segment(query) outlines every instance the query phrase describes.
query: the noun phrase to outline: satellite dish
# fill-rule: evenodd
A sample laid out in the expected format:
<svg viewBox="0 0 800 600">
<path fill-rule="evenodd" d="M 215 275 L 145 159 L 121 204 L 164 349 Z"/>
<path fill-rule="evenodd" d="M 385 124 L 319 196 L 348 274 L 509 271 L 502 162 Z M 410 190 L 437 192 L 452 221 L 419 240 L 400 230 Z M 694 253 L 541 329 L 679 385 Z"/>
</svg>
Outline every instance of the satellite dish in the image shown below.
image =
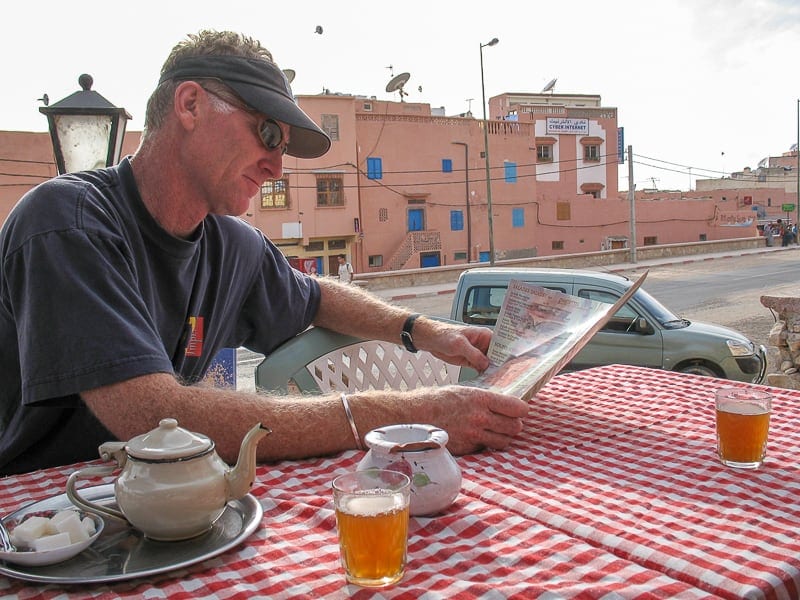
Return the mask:
<svg viewBox="0 0 800 600">
<path fill-rule="evenodd" d="M 389 82 L 386 87 L 386 92 L 392 93 L 393 92 L 398 91 L 400 96 L 400 101 L 403 102 L 403 96 L 409 95 L 403 89 L 403 87 L 408 81 L 410 77 L 410 73 L 405 72 L 398 75 L 392 78 Z"/>
<path fill-rule="evenodd" d="M 288 82 L 291 84 L 295 78 L 296 74 L 295 70 L 291 69 L 283 69 L 283 72 L 286 77 Z"/>
<path fill-rule="evenodd" d="M 541 92 L 542 93 L 550 91 L 552 91 L 554 88 L 557 80 L 558 79 L 554 78 L 548 82 L 544 87 Z"/>
</svg>

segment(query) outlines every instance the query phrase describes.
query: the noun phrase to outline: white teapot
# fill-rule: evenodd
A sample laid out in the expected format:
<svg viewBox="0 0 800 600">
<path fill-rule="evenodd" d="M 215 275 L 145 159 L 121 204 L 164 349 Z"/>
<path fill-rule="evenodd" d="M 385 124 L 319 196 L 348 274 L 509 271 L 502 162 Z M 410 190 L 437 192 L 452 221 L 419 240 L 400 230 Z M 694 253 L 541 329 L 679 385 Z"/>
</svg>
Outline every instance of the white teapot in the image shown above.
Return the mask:
<svg viewBox="0 0 800 600">
<path fill-rule="evenodd" d="M 90 467 L 72 473 L 67 482 L 66 493 L 71 502 L 85 510 L 125 520 L 153 540 L 172 541 L 194 537 L 208 530 L 224 511 L 228 501 L 242 498 L 249 492 L 255 477 L 257 444 L 270 430 L 259 423 L 248 432 L 242 442 L 236 466 L 231 469 L 217 456 L 212 439 L 178 427 L 175 419 L 167 418 L 160 421 L 158 428 L 125 442 L 106 442 L 99 447 L 100 458 L 117 461 L 115 466 Z M 122 471 L 114 485 L 116 502 L 119 510 L 92 502 L 79 495 L 76 482 L 89 477 L 107 475 L 120 467 Z"/>
</svg>

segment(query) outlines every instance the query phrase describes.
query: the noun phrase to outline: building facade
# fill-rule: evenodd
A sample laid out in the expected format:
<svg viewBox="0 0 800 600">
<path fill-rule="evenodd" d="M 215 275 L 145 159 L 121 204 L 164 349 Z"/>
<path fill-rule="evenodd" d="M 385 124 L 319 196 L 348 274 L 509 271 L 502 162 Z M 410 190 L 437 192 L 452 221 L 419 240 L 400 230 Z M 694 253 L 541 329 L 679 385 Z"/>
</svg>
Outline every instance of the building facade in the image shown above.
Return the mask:
<svg viewBox="0 0 800 600">
<path fill-rule="evenodd" d="M 649 195 L 638 193 L 633 203 L 617 189 L 619 162 L 617 108 L 603 106 L 599 95 L 504 93 L 489 100 L 491 118 L 485 121 L 466 115 L 448 116 L 428 104 L 331 93 L 298 97 L 299 104 L 332 138 L 332 149 L 319 159 L 303 160 L 285 156 L 283 178 L 265 183 L 242 217 L 264 232 L 301 271 L 334 276 L 337 272 L 340 253 L 361 273 L 488 261 L 493 240 L 496 260 L 586 252 L 631 246 L 631 218 L 635 218 L 636 246 L 756 236 L 753 207 L 720 194 L 686 193 Z M 4 220 L 14 203 L 31 187 L 56 174 L 48 133 L 0 132 L 0 219 Z M 123 150 L 126 155 L 136 150 L 141 133 L 128 131 Z M 485 155 L 485 139 L 489 150 L 488 171 Z M 787 200 L 788 194 L 765 202 Z"/>
</svg>

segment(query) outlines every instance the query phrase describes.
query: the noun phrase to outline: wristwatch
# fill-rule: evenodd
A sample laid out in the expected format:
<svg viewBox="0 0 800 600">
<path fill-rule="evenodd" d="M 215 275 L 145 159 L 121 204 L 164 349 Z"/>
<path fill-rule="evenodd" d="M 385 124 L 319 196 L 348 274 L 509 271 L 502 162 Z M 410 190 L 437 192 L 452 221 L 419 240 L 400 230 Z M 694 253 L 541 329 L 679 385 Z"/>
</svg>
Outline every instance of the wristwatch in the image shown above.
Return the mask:
<svg viewBox="0 0 800 600">
<path fill-rule="evenodd" d="M 416 313 L 409 316 L 404 323 L 402 331 L 400 335 L 402 343 L 407 350 L 412 353 L 416 353 L 419 351 L 414 344 L 412 335 L 411 333 L 416 319 L 422 315 Z"/>
</svg>

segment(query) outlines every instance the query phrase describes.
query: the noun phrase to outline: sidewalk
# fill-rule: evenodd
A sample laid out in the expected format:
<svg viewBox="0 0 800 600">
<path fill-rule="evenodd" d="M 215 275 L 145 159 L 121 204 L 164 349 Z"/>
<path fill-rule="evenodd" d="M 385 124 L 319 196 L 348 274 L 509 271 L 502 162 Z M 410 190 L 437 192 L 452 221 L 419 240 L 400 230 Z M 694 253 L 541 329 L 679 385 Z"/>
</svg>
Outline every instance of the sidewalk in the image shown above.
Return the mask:
<svg viewBox="0 0 800 600">
<path fill-rule="evenodd" d="M 738 257 L 746 255 L 763 254 L 771 252 L 794 251 L 800 250 L 800 246 L 793 244 L 786 247 L 776 246 L 706 254 L 655 259 L 633 262 L 620 263 L 602 268 L 593 266 L 590 270 L 617 273 L 665 265 L 685 264 L 704 261 Z M 374 294 L 388 301 L 401 301 L 416 298 L 428 297 L 455 293 L 457 281 L 431 285 L 418 285 L 411 287 L 375 290 Z M 475 268 L 488 267 L 488 263 L 475 264 Z"/>
</svg>

